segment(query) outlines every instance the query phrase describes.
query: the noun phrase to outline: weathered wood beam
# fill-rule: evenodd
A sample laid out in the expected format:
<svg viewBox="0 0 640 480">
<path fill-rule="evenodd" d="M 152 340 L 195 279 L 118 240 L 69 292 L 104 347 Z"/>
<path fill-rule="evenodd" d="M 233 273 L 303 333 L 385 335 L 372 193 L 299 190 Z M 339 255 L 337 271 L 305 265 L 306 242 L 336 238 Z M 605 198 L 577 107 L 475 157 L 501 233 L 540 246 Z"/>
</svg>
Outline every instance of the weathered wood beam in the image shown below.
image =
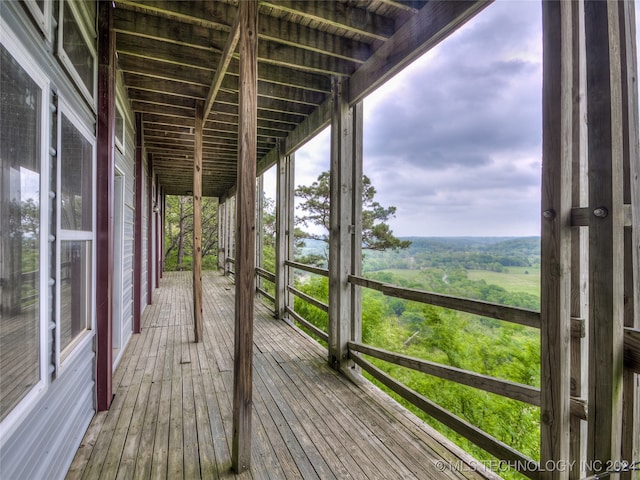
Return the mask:
<svg viewBox="0 0 640 480">
<path fill-rule="evenodd" d="M 239 129 L 237 184 L 237 236 L 235 262 L 235 283 L 236 287 L 235 308 L 234 376 L 232 458 L 232 468 L 238 474 L 250 468 L 251 454 L 252 378 L 254 301 L 255 293 L 255 199 L 257 116 L 257 74 L 258 4 L 257 0 L 248 0 L 240 3 L 238 12 L 240 28 L 239 48 L 240 52 L 240 98 L 239 112 L 242 119 Z"/>
<path fill-rule="evenodd" d="M 275 264 L 276 270 L 275 295 L 276 299 L 275 304 L 275 317 L 280 320 L 285 318 L 287 302 L 288 270 L 286 262 L 289 258 L 288 244 L 287 237 L 288 239 L 290 225 L 288 215 L 288 211 L 289 197 L 291 193 L 288 188 L 289 160 L 287 156 L 282 153 L 278 155 L 277 167 L 276 188 L 276 239 L 275 252 L 276 260 Z"/>
<path fill-rule="evenodd" d="M 572 334 L 570 342 L 571 364 L 570 392 L 573 397 L 588 398 L 588 341 L 586 333 L 586 320 L 588 316 L 588 237 L 586 229 L 577 228 L 571 231 L 571 310 Z M 588 183 L 586 150 L 587 145 L 586 104 L 585 96 L 586 84 L 586 72 L 584 42 L 583 2 L 572 2 L 572 46 L 573 63 L 572 86 L 573 90 L 572 139 L 572 213 L 577 208 L 588 204 Z M 587 423 L 577 416 L 572 414 L 570 420 L 570 460 L 574 465 L 569 474 L 570 480 L 579 480 L 586 477 L 586 461 Z"/>
<path fill-rule="evenodd" d="M 195 141 L 193 171 L 193 261 L 192 265 L 193 279 L 193 301 L 194 321 L 195 341 L 200 342 L 203 338 L 204 334 L 203 327 L 202 290 L 202 179 L 202 159 L 203 114 L 204 107 L 202 101 L 197 101 L 195 108 Z"/>
<path fill-rule="evenodd" d="M 216 70 L 205 102 L 204 115 L 204 122 L 208 118 L 225 76 L 239 40 L 240 29 L 238 17 L 236 17 L 224 47 L 218 66 Z"/>
<path fill-rule="evenodd" d="M 116 82 L 115 49 L 115 35 L 113 31 L 113 10 L 110 2 L 100 2 L 98 6 L 98 79 L 97 153 L 96 184 L 96 295 L 95 304 L 97 333 L 96 356 L 96 401 L 98 411 L 108 410 L 112 400 L 112 354 L 113 290 L 114 274 L 113 270 L 114 192 L 114 171 L 115 159 L 114 154 Z"/>
<path fill-rule="evenodd" d="M 573 65 L 572 8 L 569 2 L 544 1 L 543 6 L 543 47 L 544 51 L 543 80 L 543 166 L 542 174 L 541 301 L 540 321 L 541 333 L 541 462 L 555 462 L 568 461 L 570 454 L 570 391 L 571 359 L 569 347 L 571 336 L 570 312 L 571 308 L 571 239 L 570 218 L 572 203 L 572 171 Z M 568 479 L 569 470 L 549 469 L 541 473 L 541 479 Z"/>
<path fill-rule="evenodd" d="M 380 16 L 365 9 L 352 6 L 345 3 L 337 2 L 284 0 L 276 2 L 261 0 L 261 7 L 296 15 L 309 20 L 363 36 L 371 40 L 378 40 L 385 41 L 395 33 L 395 25 L 393 19 Z"/>
<path fill-rule="evenodd" d="M 168 62 L 180 65 L 190 65 L 202 69 L 210 69 L 210 63 L 201 61 L 203 59 L 225 55 L 224 49 L 229 38 L 227 33 L 187 24 L 181 29 L 175 29 L 175 22 L 161 17 L 147 16 L 130 12 L 121 12 L 117 25 L 119 52 L 151 58 L 163 58 Z M 292 68 L 324 74 L 349 75 L 362 63 L 326 55 L 319 52 L 302 49 L 297 46 L 279 43 L 265 42 L 259 46 L 258 61 L 260 65 L 267 64 Z M 237 55 L 232 50 L 231 55 L 237 60 Z"/>
<path fill-rule="evenodd" d="M 636 335 L 635 356 L 633 355 L 634 349 L 630 348 L 629 341 L 640 326 L 640 151 L 638 134 L 639 126 L 638 112 L 637 63 L 636 11 L 634 2 L 621 2 L 619 6 L 620 26 L 620 42 L 623 133 L 623 201 L 628 210 L 625 214 L 624 245 L 624 291 L 625 303 L 624 312 L 625 334 L 625 369 L 623 383 L 622 459 L 640 459 L 640 382 L 637 375 L 640 371 L 640 336 Z M 633 474 L 629 472 L 620 476 L 624 480 L 632 480 Z M 632 362 L 629 357 L 636 360 L 635 368 L 629 366 Z"/>
<path fill-rule="evenodd" d="M 620 37 L 618 2 L 584 2 L 587 78 L 588 163 L 589 175 L 589 206 L 596 218 L 589 227 L 590 312 L 589 323 L 589 407 L 590 415 L 588 431 L 587 462 L 597 461 L 606 464 L 619 461 L 621 449 L 623 361 L 624 291 L 623 262 L 624 255 L 623 238 L 623 148 L 621 92 L 621 67 L 618 52 Z"/>
<path fill-rule="evenodd" d="M 153 230 L 153 213 L 152 209 L 153 201 L 153 154 L 148 153 L 147 158 L 146 199 L 147 203 L 146 208 L 147 212 L 147 234 L 146 238 L 147 244 L 147 305 L 151 305 L 153 300 Z"/>
<path fill-rule="evenodd" d="M 143 165 L 144 161 L 144 154 L 143 123 L 142 114 L 136 112 L 135 117 L 135 133 L 136 137 L 135 142 L 135 213 L 133 270 L 133 333 L 140 333 L 141 329 L 141 298 L 142 294 L 141 287 L 142 265 L 142 223 L 143 187 L 144 169 Z"/>
<path fill-rule="evenodd" d="M 139 91 L 163 95 L 179 96 L 190 100 L 199 99 L 204 100 L 206 95 L 206 85 L 196 85 L 184 83 L 175 79 L 161 79 L 133 71 L 129 72 L 125 72 L 122 70 L 124 74 L 124 80 L 128 88 L 129 92 L 138 90 Z"/>
<path fill-rule="evenodd" d="M 187 65 L 168 61 L 155 54 L 138 55 L 131 52 L 119 52 L 120 68 L 126 74 L 133 74 L 149 76 L 160 80 L 175 81 L 189 85 L 209 88 L 213 71 L 191 65 Z M 291 87 L 300 90 L 327 94 L 330 90 L 329 77 L 292 68 L 267 64 L 260 64 L 260 82 L 268 84 L 260 88 L 268 90 L 274 89 L 270 96 L 287 99 L 288 90 L 284 90 L 285 95 L 279 94 L 277 87 Z M 229 79 L 225 78 L 221 88 L 236 88 L 237 78 L 239 74 L 238 61 L 234 58 L 231 62 L 227 72 Z M 208 63 L 217 61 L 217 55 L 204 56 L 202 62 Z M 205 96 L 201 92 L 200 97 Z"/>
<path fill-rule="evenodd" d="M 264 41 L 274 42 L 351 61 L 362 62 L 368 58 L 371 52 L 370 46 L 366 43 L 344 38 L 336 35 L 314 29 L 280 18 L 262 15 L 259 27 L 260 31 L 259 35 L 260 43 Z M 142 4 L 138 2 L 126 1 L 119 1 L 118 6 L 135 12 L 162 17 L 185 24 L 199 25 L 210 29 L 224 32 L 229 31 L 231 24 L 231 19 L 236 18 L 237 7 L 221 2 L 155 2 L 151 4 Z"/>
<path fill-rule="evenodd" d="M 330 365 L 337 370 L 347 369 L 349 360 L 347 342 L 352 340 L 351 323 L 351 290 L 348 279 L 351 272 L 352 258 L 352 246 L 353 210 L 352 204 L 355 200 L 353 194 L 354 131 L 353 112 L 348 105 L 348 86 L 341 79 L 334 79 L 331 130 L 330 187 L 330 223 L 329 246 L 329 283 L 328 360 Z"/>
</svg>

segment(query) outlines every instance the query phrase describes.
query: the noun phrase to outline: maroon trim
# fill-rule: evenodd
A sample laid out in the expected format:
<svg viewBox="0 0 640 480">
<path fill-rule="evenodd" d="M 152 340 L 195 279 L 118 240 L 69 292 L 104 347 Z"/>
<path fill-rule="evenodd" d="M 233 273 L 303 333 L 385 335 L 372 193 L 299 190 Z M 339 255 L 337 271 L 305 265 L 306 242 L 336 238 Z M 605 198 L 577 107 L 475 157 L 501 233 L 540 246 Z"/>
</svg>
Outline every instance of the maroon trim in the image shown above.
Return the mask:
<svg viewBox="0 0 640 480">
<path fill-rule="evenodd" d="M 98 91 L 97 114 L 96 220 L 96 312 L 97 334 L 96 359 L 96 394 L 98 412 L 109 409 L 112 399 L 112 349 L 113 257 L 114 169 L 115 107 L 115 35 L 113 27 L 112 2 L 98 2 Z"/>
<path fill-rule="evenodd" d="M 166 221 L 166 195 L 163 188 L 161 199 L 161 242 L 160 263 L 161 267 L 160 274 L 160 278 L 163 277 L 165 261 L 165 243 Z"/>
<path fill-rule="evenodd" d="M 147 304 L 152 305 L 153 279 L 153 264 L 154 260 L 153 253 L 153 239 L 154 235 L 153 228 L 153 180 L 152 176 L 153 166 L 153 156 L 149 154 L 148 159 L 147 182 L 147 219 L 148 223 L 147 230 Z"/>
<path fill-rule="evenodd" d="M 135 115 L 136 144 L 135 157 L 135 221 L 134 244 L 134 257 L 133 261 L 134 275 L 134 282 L 133 286 L 134 294 L 133 303 L 134 307 L 133 322 L 133 333 L 140 333 L 141 329 L 141 297 L 142 293 L 141 288 L 142 262 L 142 206 L 143 184 L 143 141 L 142 114 L 138 112 Z"/>
<path fill-rule="evenodd" d="M 159 287 L 160 283 L 161 271 L 161 236 L 161 214 L 160 209 L 161 205 L 160 200 L 160 194 L 159 179 L 156 174 L 156 195 L 155 204 L 158 209 L 157 213 L 154 212 L 155 216 L 156 228 L 155 236 L 156 244 L 156 248 L 155 263 L 156 267 L 155 282 L 156 287 Z"/>
</svg>

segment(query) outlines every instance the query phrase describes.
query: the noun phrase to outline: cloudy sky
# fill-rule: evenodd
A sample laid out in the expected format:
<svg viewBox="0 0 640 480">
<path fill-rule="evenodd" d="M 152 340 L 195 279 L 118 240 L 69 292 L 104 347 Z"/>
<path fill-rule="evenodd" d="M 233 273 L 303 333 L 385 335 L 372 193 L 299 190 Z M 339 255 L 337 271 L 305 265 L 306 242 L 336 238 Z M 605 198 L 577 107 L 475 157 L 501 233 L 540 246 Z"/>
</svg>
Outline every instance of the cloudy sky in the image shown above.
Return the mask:
<svg viewBox="0 0 640 480">
<path fill-rule="evenodd" d="M 541 155 L 541 9 L 539 1 L 502 0 L 492 4 L 457 32 L 364 100 L 364 171 L 371 179 L 378 193 L 376 197 L 381 204 L 397 206 L 397 217 L 390 222 L 395 234 L 401 236 L 521 236 L 539 235 L 539 210 Z M 329 165 L 329 131 L 326 130 L 296 153 L 296 185 L 309 184 Z M 273 185 L 272 174 L 265 184 Z"/>
</svg>

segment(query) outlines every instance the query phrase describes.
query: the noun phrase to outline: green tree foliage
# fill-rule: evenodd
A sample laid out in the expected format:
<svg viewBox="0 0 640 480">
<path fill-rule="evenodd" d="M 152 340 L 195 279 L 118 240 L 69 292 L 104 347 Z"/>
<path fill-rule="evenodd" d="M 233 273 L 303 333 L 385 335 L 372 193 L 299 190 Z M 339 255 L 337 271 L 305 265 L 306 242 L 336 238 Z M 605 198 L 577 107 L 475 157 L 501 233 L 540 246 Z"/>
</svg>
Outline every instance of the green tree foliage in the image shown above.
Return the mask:
<svg viewBox="0 0 640 480">
<path fill-rule="evenodd" d="M 401 240 L 394 236 L 387 223 L 389 219 L 395 216 L 396 206 L 384 207 L 374 200 L 376 191 L 368 177 L 363 175 L 363 205 L 362 224 L 363 248 L 371 250 L 396 250 L 409 248 L 411 242 L 407 240 Z M 300 231 L 305 237 L 328 242 L 328 234 L 330 226 L 329 208 L 330 190 L 330 173 L 325 170 L 311 186 L 299 186 L 294 193 L 303 200 L 300 206 L 303 215 L 296 219 L 298 223 L 307 227 L 320 227 L 321 233 L 308 232 Z"/>
<path fill-rule="evenodd" d="M 166 196 L 165 225 L 165 271 L 190 269 L 192 264 L 193 246 L 193 202 L 191 197 L 177 196 Z M 216 198 L 202 197 L 202 269 L 217 269 L 217 237 L 218 233 L 217 220 L 218 203 Z"/>
<path fill-rule="evenodd" d="M 364 343 L 403 354 L 535 387 L 540 386 L 540 345 L 539 332 L 532 328 L 423 304 L 385 296 L 377 291 L 363 289 L 363 313 L 362 334 Z M 539 459 L 539 408 L 382 361 L 369 358 L 376 366 L 432 401 L 534 459 Z M 388 271 L 368 273 L 369 277 L 388 283 L 462 297 L 473 298 L 530 309 L 539 309 L 539 296 L 510 291 L 482 280 L 469 280 L 466 270 L 454 261 L 447 262 L 444 250 L 450 248 L 450 261 L 463 247 L 450 245 L 440 252 L 442 263 L 453 268 L 429 267 L 406 276 Z M 393 397 L 480 460 L 493 460 L 490 455 L 389 391 Z M 297 288 L 326 303 L 328 296 L 328 279 L 306 274 L 297 278 Z M 536 252 L 528 247 L 537 241 L 510 241 L 507 248 L 489 253 L 537 263 Z M 327 331 L 328 321 L 326 313 L 296 298 L 295 311 L 321 329 Z M 500 475 L 509 479 L 524 478 L 515 472 L 499 471 Z"/>
</svg>

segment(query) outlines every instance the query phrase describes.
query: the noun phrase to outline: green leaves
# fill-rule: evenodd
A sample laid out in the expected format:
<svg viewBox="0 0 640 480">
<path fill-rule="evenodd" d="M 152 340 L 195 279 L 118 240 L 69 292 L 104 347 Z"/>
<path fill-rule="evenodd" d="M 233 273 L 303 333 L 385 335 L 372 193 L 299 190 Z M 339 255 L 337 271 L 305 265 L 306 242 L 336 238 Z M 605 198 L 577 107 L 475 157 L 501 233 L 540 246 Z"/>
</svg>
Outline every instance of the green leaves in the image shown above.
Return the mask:
<svg viewBox="0 0 640 480">
<path fill-rule="evenodd" d="M 395 216 L 396 210 L 394 206 L 384 207 L 374 199 L 376 192 L 368 176 L 363 175 L 362 216 L 362 248 L 372 250 L 390 250 L 406 249 L 411 245 L 411 241 L 401 240 L 394 236 L 387 222 Z M 298 205 L 302 214 L 296 219 L 296 223 L 307 228 L 311 227 L 313 231 L 300 230 L 304 237 L 328 242 L 328 233 L 330 229 L 330 173 L 326 170 L 309 186 L 299 186 L 294 193 L 303 201 Z"/>
</svg>

